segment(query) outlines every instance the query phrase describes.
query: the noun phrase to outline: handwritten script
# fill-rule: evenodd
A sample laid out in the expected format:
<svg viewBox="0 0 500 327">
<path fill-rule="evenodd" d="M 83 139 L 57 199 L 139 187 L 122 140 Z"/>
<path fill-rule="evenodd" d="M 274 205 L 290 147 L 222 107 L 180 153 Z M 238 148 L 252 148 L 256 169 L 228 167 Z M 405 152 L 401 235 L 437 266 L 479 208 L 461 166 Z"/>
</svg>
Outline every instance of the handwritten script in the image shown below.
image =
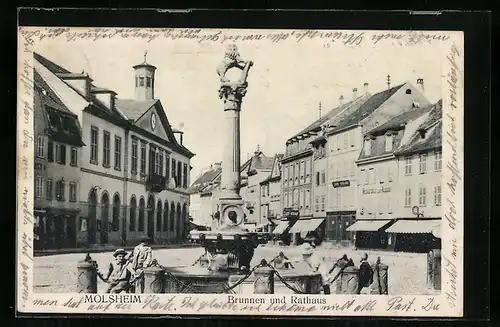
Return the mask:
<svg viewBox="0 0 500 327">
<path fill-rule="evenodd" d="M 326 31 L 308 30 L 274 31 L 241 32 L 224 30 L 149 28 L 90 28 L 86 29 L 52 28 L 45 28 L 20 30 L 26 43 L 30 44 L 47 39 L 61 39 L 67 42 L 74 42 L 80 40 L 89 40 L 93 41 L 117 39 L 130 39 L 143 40 L 149 43 L 158 39 L 179 40 L 190 40 L 200 43 L 214 42 L 221 43 L 237 42 L 242 43 L 260 41 L 267 41 L 273 43 L 279 43 L 285 41 L 292 41 L 298 43 L 308 40 L 318 39 L 323 40 L 325 47 L 330 47 L 331 43 L 338 42 L 348 46 L 357 46 L 364 42 L 369 42 L 373 44 L 390 41 L 405 46 L 423 43 L 443 42 L 448 40 L 451 36 L 434 32 L 420 32 L 410 31 L 405 33 L 389 32 L 374 32 L 369 35 L 362 31 Z"/>
<path fill-rule="evenodd" d="M 33 239 L 32 235 L 34 222 L 33 215 L 33 195 L 32 190 L 33 172 L 29 152 L 33 147 L 34 136 L 33 131 L 33 123 L 34 115 L 33 104 L 34 90 L 32 58 L 32 51 L 34 44 L 34 40 L 24 38 L 22 45 L 22 55 L 25 59 L 21 60 L 19 67 L 19 83 L 18 104 L 19 122 L 18 130 L 20 131 L 19 135 L 17 168 L 19 181 L 17 190 L 20 203 L 18 207 L 19 222 L 18 241 L 18 250 L 20 254 L 18 258 L 18 274 L 19 296 L 21 307 L 25 307 L 28 302 L 31 291 L 30 281 L 33 274 L 32 268 L 33 264 Z"/>
<path fill-rule="evenodd" d="M 55 307 L 73 309 L 82 309 L 77 312 L 85 311 L 114 312 L 137 310 L 154 314 L 170 314 L 189 313 L 193 314 L 216 313 L 226 313 L 265 314 L 292 315 L 298 313 L 325 315 L 360 313 L 371 314 L 382 311 L 390 315 L 406 314 L 410 315 L 418 309 L 429 312 L 438 312 L 441 304 L 439 299 L 435 297 L 408 297 L 398 296 L 376 299 L 372 297 L 368 299 L 356 298 L 341 300 L 330 299 L 329 301 L 321 300 L 316 296 L 296 298 L 292 295 L 277 295 L 270 298 L 266 298 L 255 295 L 248 297 L 233 295 L 225 295 L 208 297 L 204 296 L 188 295 L 183 296 L 179 295 L 153 294 L 147 295 L 129 294 L 107 295 L 86 294 L 71 297 L 64 301 L 45 298 L 41 295 L 32 301 L 33 306 L 48 310 Z"/>
<path fill-rule="evenodd" d="M 449 178 L 445 182 L 445 186 L 450 190 L 445 202 L 444 218 L 449 228 L 453 231 L 457 231 L 457 225 L 459 221 L 457 217 L 457 186 L 462 179 L 461 160 L 459 156 L 460 147 L 457 124 L 463 118 L 458 103 L 458 91 L 462 73 L 460 68 L 457 62 L 461 56 L 460 52 L 456 46 L 452 45 L 449 53 L 446 58 L 450 68 L 447 76 L 448 92 L 448 103 L 449 105 L 445 114 L 447 119 L 445 119 L 448 125 L 446 131 L 445 138 L 450 152 L 445 168 L 447 170 Z M 450 291 L 445 292 L 445 296 L 448 301 L 449 306 L 453 308 L 457 306 L 457 282 L 459 277 L 458 272 L 457 260 L 458 242 L 457 238 L 452 232 L 452 236 L 447 240 L 451 248 L 450 255 L 443 255 L 443 270 L 446 283 L 450 287 Z M 458 201 L 462 201 L 459 197 Z"/>
</svg>

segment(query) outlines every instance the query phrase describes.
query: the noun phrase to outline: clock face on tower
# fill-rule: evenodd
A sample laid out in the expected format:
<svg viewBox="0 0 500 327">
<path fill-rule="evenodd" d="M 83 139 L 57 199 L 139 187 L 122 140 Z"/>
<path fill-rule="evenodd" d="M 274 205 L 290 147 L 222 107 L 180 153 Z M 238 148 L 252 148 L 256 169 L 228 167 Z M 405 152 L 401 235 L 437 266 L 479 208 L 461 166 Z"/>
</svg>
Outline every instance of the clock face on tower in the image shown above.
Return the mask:
<svg viewBox="0 0 500 327">
<path fill-rule="evenodd" d="M 154 131 L 156 127 L 156 114 L 154 113 L 152 113 L 151 118 L 151 127 Z"/>
</svg>

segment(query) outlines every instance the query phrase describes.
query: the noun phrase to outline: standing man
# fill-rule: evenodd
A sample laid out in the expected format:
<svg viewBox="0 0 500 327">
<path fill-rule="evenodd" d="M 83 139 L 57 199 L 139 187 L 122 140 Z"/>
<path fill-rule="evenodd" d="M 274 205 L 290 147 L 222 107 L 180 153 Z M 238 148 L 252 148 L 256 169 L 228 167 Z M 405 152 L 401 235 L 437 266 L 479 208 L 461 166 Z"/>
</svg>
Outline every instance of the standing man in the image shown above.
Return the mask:
<svg viewBox="0 0 500 327">
<path fill-rule="evenodd" d="M 362 289 L 369 286 L 373 283 L 373 271 L 370 265 L 367 261 L 368 257 L 368 253 L 364 253 L 362 256 L 359 271 L 359 280 L 358 285 L 357 294 L 360 294 Z"/>
<path fill-rule="evenodd" d="M 125 259 L 127 252 L 123 249 L 118 249 L 114 252 L 115 262 L 110 263 L 107 276 L 104 280 L 110 284 L 106 292 L 107 293 L 117 294 L 123 291 L 127 291 L 131 285 L 129 283 L 132 274 L 128 268 L 129 262 Z"/>
<path fill-rule="evenodd" d="M 131 256 L 128 258 L 131 263 L 131 268 L 134 273 L 133 280 L 135 287 L 135 293 L 144 293 L 144 279 L 143 272 L 145 268 L 151 266 L 153 260 L 152 249 L 149 244 L 150 244 L 150 238 L 147 236 L 141 236 L 140 240 L 140 244 L 135 247 Z"/>
</svg>

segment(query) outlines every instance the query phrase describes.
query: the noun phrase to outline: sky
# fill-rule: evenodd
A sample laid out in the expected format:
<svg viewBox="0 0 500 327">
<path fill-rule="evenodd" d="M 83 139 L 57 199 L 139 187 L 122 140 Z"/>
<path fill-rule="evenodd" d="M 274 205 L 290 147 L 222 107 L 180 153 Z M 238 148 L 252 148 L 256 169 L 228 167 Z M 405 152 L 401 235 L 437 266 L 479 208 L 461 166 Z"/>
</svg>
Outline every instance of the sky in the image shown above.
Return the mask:
<svg viewBox="0 0 500 327">
<path fill-rule="evenodd" d="M 243 100 L 241 114 L 241 156 L 243 161 L 259 147 L 266 156 L 284 152 L 286 140 L 318 118 L 320 101 L 323 114 L 337 106 L 341 94 L 348 100 L 352 98 L 352 89 L 356 87 L 361 95 L 365 81 L 369 84 L 369 92 L 374 94 L 387 88 L 387 74 L 391 76 L 391 86 L 409 81 L 415 84 L 417 78 L 424 78 L 426 96 L 433 103 L 441 99 L 443 53 L 449 50 L 449 44 L 426 43 L 404 47 L 389 43 L 364 43 L 360 46 L 345 46 L 337 42 L 327 48 L 322 41 L 298 42 L 248 42 L 236 43 L 243 59 L 255 61 L 248 75 L 248 91 Z M 114 39 L 94 42 L 86 40 L 69 43 L 48 40 L 39 44 L 35 51 L 71 71 L 79 72 L 83 70 L 89 74 L 97 86 L 111 89 L 118 93 L 117 98 L 134 98 L 134 71 L 132 66 L 142 62 L 147 51 L 147 62 L 156 66 L 155 98 L 160 99 L 172 127 L 184 130 L 184 145 L 196 154 L 191 160 L 192 170 L 191 181 L 214 162 L 221 161 L 225 139 L 223 132 L 223 101 L 218 97 L 219 79 L 215 69 L 223 58 L 227 44 L 201 43 L 189 40 L 177 41 L 159 39 L 149 43 L 137 40 Z"/>
</svg>

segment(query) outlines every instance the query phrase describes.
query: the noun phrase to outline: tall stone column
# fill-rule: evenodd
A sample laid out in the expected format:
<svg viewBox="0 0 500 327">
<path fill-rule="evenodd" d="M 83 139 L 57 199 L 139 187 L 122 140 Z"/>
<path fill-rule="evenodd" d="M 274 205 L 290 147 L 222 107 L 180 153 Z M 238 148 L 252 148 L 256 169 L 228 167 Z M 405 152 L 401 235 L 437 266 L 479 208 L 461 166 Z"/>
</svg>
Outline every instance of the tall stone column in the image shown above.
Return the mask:
<svg viewBox="0 0 500 327">
<path fill-rule="evenodd" d="M 223 226 L 233 226 L 241 224 L 244 220 L 243 205 L 243 200 L 239 194 L 240 188 L 240 113 L 242 100 L 246 93 L 248 84 L 247 80 L 249 69 L 253 66 L 253 61 L 245 61 L 241 59 L 236 45 L 232 44 L 227 47 L 224 59 L 217 68 L 217 72 L 220 78 L 221 84 L 219 91 L 219 96 L 224 102 L 224 126 L 225 138 L 224 155 L 222 165 L 221 188 L 221 195 L 219 199 L 220 221 Z M 233 68 L 241 70 L 241 76 L 236 80 L 230 80 L 226 75 L 228 71 Z"/>
<path fill-rule="evenodd" d="M 240 182 L 240 108 L 226 108 L 231 106 L 238 107 L 240 103 L 225 101 L 224 115 L 225 113 L 224 122 L 224 129 L 226 137 L 226 145 L 224 148 L 224 152 L 222 165 L 221 188 L 223 192 L 223 197 L 235 198 L 236 199 L 241 199 L 239 194 Z"/>
</svg>

